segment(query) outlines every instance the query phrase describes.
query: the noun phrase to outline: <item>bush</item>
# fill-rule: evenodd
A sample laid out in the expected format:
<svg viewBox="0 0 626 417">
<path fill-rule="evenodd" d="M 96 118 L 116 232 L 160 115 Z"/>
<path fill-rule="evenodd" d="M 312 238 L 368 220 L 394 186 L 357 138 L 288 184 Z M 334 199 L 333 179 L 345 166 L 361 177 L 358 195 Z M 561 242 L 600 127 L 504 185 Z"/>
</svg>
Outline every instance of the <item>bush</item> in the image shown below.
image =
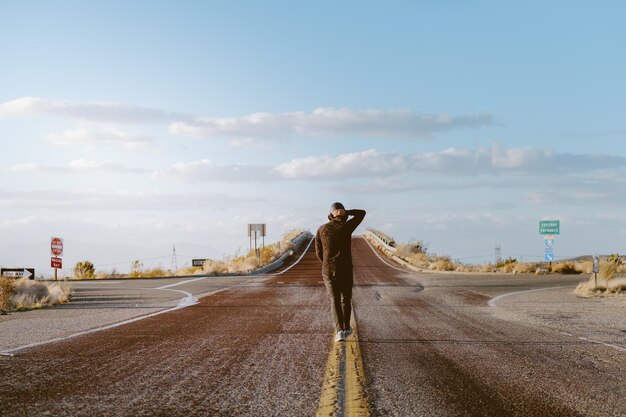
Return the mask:
<svg viewBox="0 0 626 417">
<path fill-rule="evenodd" d="M 435 258 L 433 264 L 432 262 L 429 269 L 433 270 L 444 271 L 452 271 L 456 269 L 455 265 L 454 264 L 450 258 L 446 256 L 440 256 L 442 257 L 437 257 Z"/>
<path fill-rule="evenodd" d="M 599 274 L 601 278 L 608 281 L 609 280 L 614 279 L 618 271 L 618 266 L 616 263 L 612 262 L 605 262 L 600 264 L 600 270 Z"/>
<path fill-rule="evenodd" d="M 562 262 L 555 264 L 552 268 L 552 272 L 556 273 L 565 274 L 581 274 L 581 270 L 577 269 L 575 264 L 570 262 Z"/>
<path fill-rule="evenodd" d="M 71 287 L 66 283 L 54 283 L 50 284 L 43 282 L 30 280 L 27 278 L 23 278 L 16 280 L 11 280 L 8 285 L 13 290 L 5 291 L 5 284 L 4 279 L 0 279 L 0 287 L 2 287 L 2 294 L 8 294 L 12 292 L 10 297 L 1 297 L 4 304 L 2 308 L 5 312 L 12 309 L 21 310 L 40 308 L 46 306 L 66 303 L 70 300 L 72 293 Z"/>
<path fill-rule="evenodd" d="M 617 253 L 613 253 L 615 254 L 611 254 L 607 259 L 607 262 L 611 263 L 617 266 L 618 267 L 622 265 L 623 264 L 623 260 L 621 256 Z"/>
<path fill-rule="evenodd" d="M 73 270 L 73 275 L 75 278 L 84 279 L 94 278 L 95 274 L 95 268 L 92 262 L 85 260 L 87 261 L 78 262 L 75 266 Z"/>
<path fill-rule="evenodd" d="M 620 294 L 626 291 L 626 279 L 622 278 L 618 278 L 610 281 L 598 281 L 597 284 L 592 279 L 587 282 L 580 283 L 577 287 L 574 292 L 579 296 L 587 298 L 595 296 L 599 296 L 615 294 Z"/>
<path fill-rule="evenodd" d="M 513 265 L 518 263 L 518 261 L 516 258 L 510 257 L 506 259 L 499 259 L 497 263 L 496 264 L 496 268 L 500 268 L 504 267 L 508 265 Z"/>
<path fill-rule="evenodd" d="M 397 245 L 397 255 L 403 258 L 406 258 L 412 255 L 417 254 L 427 254 L 427 244 L 420 240 L 415 240 L 411 241 L 405 245 Z"/>
<path fill-rule="evenodd" d="M 0 277 L 0 312 L 4 313 L 5 312 L 10 310 L 12 306 L 11 299 L 15 292 L 15 283 L 14 279 L 10 278 Z"/>
</svg>

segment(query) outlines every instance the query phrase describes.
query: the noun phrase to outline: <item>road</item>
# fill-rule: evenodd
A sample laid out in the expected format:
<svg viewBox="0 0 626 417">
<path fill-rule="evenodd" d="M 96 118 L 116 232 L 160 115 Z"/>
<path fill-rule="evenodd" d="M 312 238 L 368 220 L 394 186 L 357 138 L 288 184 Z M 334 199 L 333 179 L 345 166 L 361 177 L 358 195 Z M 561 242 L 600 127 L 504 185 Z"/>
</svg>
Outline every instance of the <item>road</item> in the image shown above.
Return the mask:
<svg viewBox="0 0 626 417">
<path fill-rule="evenodd" d="M 420 416 L 611 416 L 626 415 L 626 341 L 611 333 L 595 334 L 593 338 L 566 323 L 567 331 L 552 322 L 526 320 L 524 314 L 509 311 L 510 305 L 525 305 L 544 296 L 546 309 L 569 293 L 579 278 L 550 277 L 429 275 L 403 272 L 384 262 L 362 238 L 353 243 L 355 270 L 354 307 L 356 332 L 344 345 L 333 344 L 329 306 L 320 278 L 320 265 L 310 248 L 300 263 L 283 274 L 244 280 L 201 298 L 197 304 L 116 327 L 57 342 L 17 351 L 13 356 L 0 357 L 0 414 L 10 416 L 50 415 L 191 416 L 240 416 L 375 415 Z M 205 279 L 174 287 L 195 294 L 211 293 L 211 280 Z M 488 301 L 499 295 L 538 289 L 542 291 L 501 298 L 496 307 L 488 307 Z"/>
</svg>

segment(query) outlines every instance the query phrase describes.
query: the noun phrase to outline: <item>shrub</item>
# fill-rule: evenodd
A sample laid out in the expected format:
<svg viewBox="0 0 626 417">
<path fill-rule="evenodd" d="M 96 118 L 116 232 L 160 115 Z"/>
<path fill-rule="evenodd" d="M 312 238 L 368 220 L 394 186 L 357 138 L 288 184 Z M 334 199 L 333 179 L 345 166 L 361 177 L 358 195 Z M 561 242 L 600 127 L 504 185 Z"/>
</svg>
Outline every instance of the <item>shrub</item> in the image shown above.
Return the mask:
<svg viewBox="0 0 626 417">
<path fill-rule="evenodd" d="M 626 279 L 622 278 L 618 278 L 610 281 L 598 281 L 597 284 L 592 279 L 587 282 L 580 283 L 577 287 L 574 292 L 579 296 L 587 298 L 597 296 L 616 294 L 620 294 L 626 291 Z"/>
<path fill-rule="evenodd" d="M 33 281 L 26 278 L 21 278 L 14 282 L 14 291 L 10 300 L 9 308 L 13 308 L 17 310 L 21 310 L 39 308 L 46 306 L 67 303 L 70 299 L 73 292 L 70 286 L 66 283 L 54 283 L 50 284 L 39 281 Z"/>
<path fill-rule="evenodd" d="M 599 274 L 601 278 L 608 281 L 609 280 L 614 279 L 618 271 L 618 266 L 616 263 L 612 262 L 605 262 L 600 264 L 600 270 Z"/>
<path fill-rule="evenodd" d="M 577 269 L 575 264 L 571 262 L 562 262 L 555 264 L 552 268 L 552 272 L 556 273 L 565 274 L 579 274 L 582 272 L 581 271 Z"/>
<path fill-rule="evenodd" d="M 415 266 L 419 267 L 423 267 L 428 263 L 429 259 L 427 255 L 423 253 L 413 253 L 415 254 L 410 254 L 403 258 L 406 260 L 406 261 Z"/>
<path fill-rule="evenodd" d="M 0 312 L 4 313 L 5 312 L 11 309 L 12 305 L 11 299 L 15 292 L 15 283 L 14 279 L 10 278 L 0 277 Z"/>
<path fill-rule="evenodd" d="M 497 268 L 501 268 L 509 265 L 513 265 L 518 263 L 518 261 L 516 258 L 510 257 L 509 258 L 502 260 L 501 258 L 496 264 L 496 266 Z M 511 270 L 513 269 L 511 268 L 510 268 Z"/>
<path fill-rule="evenodd" d="M 618 267 L 622 265 L 623 264 L 623 260 L 621 256 L 617 253 L 613 253 L 615 254 L 611 254 L 607 259 L 607 262 L 611 263 L 617 266 Z"/>
<path fill-rule="evenodd" d="M 420 240 L 411 241 L 405 245 L 397 245 L 397 255 L 406 259 L 408 257 L 415 254 L 427 254 L 427 244 Z"/>
<path fill-rule="evenodd" d="M 95 274 L 95 268 L 93 264 L 89 261 L 85 260 L 86 261 L 78 262 L 74 267 L 73 272 L 73 276 L 80 279 L 89 278 L 94 278 Z"/>
<path fill-rule="evenodd" d="M 455 270 L 455 266 L 451 259 L 449 257 L 445 256 L 441 256 L 435 258 L 433 263 L 431 263 L 430 268 L 431 270 L 446 271 L 451 271 Z"/>
</svg>

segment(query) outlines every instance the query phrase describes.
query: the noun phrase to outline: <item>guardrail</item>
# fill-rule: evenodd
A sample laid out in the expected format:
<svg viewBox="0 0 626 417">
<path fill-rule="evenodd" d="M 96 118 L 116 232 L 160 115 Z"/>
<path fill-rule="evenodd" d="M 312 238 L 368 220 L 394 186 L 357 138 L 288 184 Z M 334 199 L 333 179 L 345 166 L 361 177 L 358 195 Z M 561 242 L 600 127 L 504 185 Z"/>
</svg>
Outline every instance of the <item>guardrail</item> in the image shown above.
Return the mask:
<svg viewBox="0 0 626 417">
<path fill-rule="evenodd" d="M 396 242 L 393 238 L 386 234 L 378 230 L 372 228 L 368 228 L 367 231 L 371 233 L 377 237 L 388 246 L 391 247 L 395 247 Z"/>
<path fill-rule="evenodd" d="M 303 244 L 313 238 L 312 232 L 306 231 L 291 240 L 293 248 L 287 251 L 283 254 L 277 259 L 269 264 L 262 267 L 251 272 L 251 274 L 262 274 L 271 271 L 280 267 L 284 264 L 284 262 L 288 257 L 293 255 Z"/>
<path fill-rule="evenodd" d="M 379 236 L 376 232 L 369 229 L 368 229 L 362 234 L 369 236 L 379 243 L 379 244 L 383 246 L 385 250 L 387 250 L 393 254 L 397 253 L 397 248 L 394 248 L 396 247 L 390 245 L 387 241 Z"/>
</svg>

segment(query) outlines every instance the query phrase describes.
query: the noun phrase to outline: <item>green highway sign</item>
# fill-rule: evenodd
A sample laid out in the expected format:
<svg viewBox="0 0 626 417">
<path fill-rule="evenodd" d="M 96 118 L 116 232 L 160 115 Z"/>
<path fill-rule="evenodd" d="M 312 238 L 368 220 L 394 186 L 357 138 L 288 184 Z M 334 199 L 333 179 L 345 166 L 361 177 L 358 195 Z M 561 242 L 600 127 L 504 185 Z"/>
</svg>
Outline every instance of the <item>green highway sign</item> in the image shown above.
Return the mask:
<svg viewBox="0 0 626 417">
<path fill-rule="evenodd" d="M 560 221 L 558 220 L 544 220 L 546 221 L 541 221 L 539 222 L 539 226 L 540 234 L 545 235 L 559 235 L 560 233 Z"/>
</svg>

